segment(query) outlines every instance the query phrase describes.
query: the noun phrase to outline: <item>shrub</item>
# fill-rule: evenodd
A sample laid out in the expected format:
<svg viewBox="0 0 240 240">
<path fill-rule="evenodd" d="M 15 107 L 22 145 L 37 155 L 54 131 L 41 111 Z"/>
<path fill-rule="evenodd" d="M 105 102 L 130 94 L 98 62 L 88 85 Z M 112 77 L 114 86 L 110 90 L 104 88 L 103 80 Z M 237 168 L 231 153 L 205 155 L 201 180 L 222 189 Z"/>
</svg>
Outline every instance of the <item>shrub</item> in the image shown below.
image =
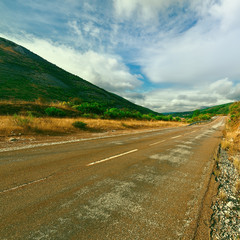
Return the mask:
<svg viewBox="0 0 240 240">
<path fill-rule="evenodd" d="M 83 122 L 79 121 L 76 121 L 71 124 L 76 128 L 82 129 L 86 129 L 87 124 Z"/>
<path fill-rule="evenodd" d="M 177 116 L 175 119 L 175 121 L 181 121 L 181 118 Z"/>
<path fill-rule="evenodd" d="M 147 114 L 143 114 L 142 117 L 145 121 L 146 120 L 150 121 L 152 119 L 151 116 L 150 116 Z"/>
<path fill-rule="evenodd" d="M 49 107 L 45 109 L 45 113 L 49 116 L 58 117 L 62 117 L 66 116 L 66 113 L 62 110 L 55 107 Z"/>
<path fill-rule="evenodd" d="M 73 106 L 73 108 L 77 109 L 79 111 L 83 114 L 89 114 L 89 113 L 101 115 L 104 114 L 104 113 L 106 109 L 104 105 L 97 103 L 81 103 L 83 104 Z"/>
<path fill-rule="evenodd" d="M 158 120 L 164 120 L 164 116 L 162 115 L 158 115 L 158 117 L 157 115 L 155 119 Z"/>
<path fill-rule="evenodd" d="M 117 108 L 109 108 L 111 109 L 107 109 L 104 113 L 104 117 L 106 118 L 115 119 L 121 119 L 125 117 L 125 115 L 124 111 L 121 110 Z"/>
</svg>

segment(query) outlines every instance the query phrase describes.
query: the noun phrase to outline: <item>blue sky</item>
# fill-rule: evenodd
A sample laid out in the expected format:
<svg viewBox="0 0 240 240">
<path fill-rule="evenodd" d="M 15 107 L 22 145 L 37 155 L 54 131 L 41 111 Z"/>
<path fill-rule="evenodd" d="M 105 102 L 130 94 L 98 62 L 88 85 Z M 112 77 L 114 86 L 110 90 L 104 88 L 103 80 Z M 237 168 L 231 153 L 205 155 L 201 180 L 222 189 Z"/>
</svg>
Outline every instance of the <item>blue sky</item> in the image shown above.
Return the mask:
<svg viewBox="0 0 240 240">
<path fill-rule="evenodd" d="M 24 0 L 0 0 L 0 36 L 4 37 L 20 44 L 53 63 L 101 87 L 118 94 L 136 103 L 160 112 L 181 111 L 192 110 L 204 106 L 209 106 L 240 100 L 240 68 L 238 63 L 240 58 L 240 0 L 100 0 Z"/>
</svg>

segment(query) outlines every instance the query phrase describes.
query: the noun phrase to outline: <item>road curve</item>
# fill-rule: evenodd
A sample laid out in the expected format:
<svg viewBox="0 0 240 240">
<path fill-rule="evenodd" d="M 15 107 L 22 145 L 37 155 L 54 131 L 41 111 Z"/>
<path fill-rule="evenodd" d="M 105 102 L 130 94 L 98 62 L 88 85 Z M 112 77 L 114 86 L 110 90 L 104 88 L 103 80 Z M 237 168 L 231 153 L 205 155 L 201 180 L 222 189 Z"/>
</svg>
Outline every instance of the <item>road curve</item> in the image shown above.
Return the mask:
<svg viewBox="0 0 240 240">
<path fill-rule="evenodd" d="M 38 147 L 13 151 L 0 152 L 0 239 L 89 239 L 99 240 L 164 239 L 194 239 L 200 208 L 206 189 L 213 162 L 211 158 L 221 139 L 225 118 L 220 117 L 211 123 L 142 133 L 132 134 L 72 143 Z"/>
</svg>

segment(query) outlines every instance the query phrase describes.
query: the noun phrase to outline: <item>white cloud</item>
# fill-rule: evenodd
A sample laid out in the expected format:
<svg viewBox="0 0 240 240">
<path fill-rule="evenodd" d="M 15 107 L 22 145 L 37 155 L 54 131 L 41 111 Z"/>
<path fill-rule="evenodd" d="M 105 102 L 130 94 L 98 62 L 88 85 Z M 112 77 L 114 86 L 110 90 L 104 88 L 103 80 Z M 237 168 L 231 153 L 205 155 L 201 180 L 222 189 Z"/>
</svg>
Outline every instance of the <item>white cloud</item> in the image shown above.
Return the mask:
<svg viewBox="0 0 240 240">
<path fill-rule="evenodd" d="M 222 79 L 215 82 L 210 85 L 209 90 L 211 90 L 211 91 L 219 94 L 222 95 L 228 96 L 228 95 L 231 91 L 233 87 L 233 83 L 227 78 L 223 79 Z"/>
<path fill-rule="evenodd" d="M 159 15 L 159 13 L 164 14 L 164 11 L 167 7 L 175 5 L 181 6 L 187 1 L 185 0 L 167 0 L 169 1 L 163 0 L 130 0 L 132 1 L 126 0 L 114 0 L 114 5 L 117 16 L 123 19 L 129 19 L 135 16 L 137 16 L 139 21 L 140 20 L 144 20 L 145 21 L 157 19 Z"/>
<path fill-rule="evenodd" d="M 187 111 L 191 111 L 202 107 L 218 105 L 238 100 L 240 100 L 240 84 L 235 85 L 234 83 L 227 78 L 218 80 L 213 83 L 209 86 L 206 85 L 200 88 L 182 89 L 173 88 L 165 89 L 157 89 L 153 91 L 142 94 L 145 96 L 142 98 L 136 98 L 136 103 L 141 104 L 156 111 L 159 112 L 166 112 Z"/>
<path fill-rule="evenodd" d="M 221 4 L 215 4 L 208 11 L 209 14 L 205 18 L 200 20 L 196 25 L 185 32 L 174 37 L 166 35 L 166 38 L 154 45 L 142 50 L 142 54 L 138 60 L 147 76 L 152 82 L 185 83 L 193 85 L 212 82 L 227 76 L 231 79 L 236 79 L 240 77 L 240 69 L 237 63 L 240 55 L 239 41 L 240 37 L 240 27 L 236 28 L 236 23 L 240 24 L 240 15 L 238 14 L 240 10 L 240 5 L 237 0 L 223 0 Z M 226 5 L 234 6 L 234 11 L 228 11 Z M 220 14 L 223 12 L 223 16 Z"/>
<path fill-rule="evenodd" d="M 210 10 L 210 14 L 221 22 L 221 26 L 222 30 L 227 30 L 235 28 L 239 29 L 240 18 L 239 14 L 240 6 L 240 2 L 237 0 L 223 0 L 219 3 L 221 4 L 215 4 Z"/>
</svg>

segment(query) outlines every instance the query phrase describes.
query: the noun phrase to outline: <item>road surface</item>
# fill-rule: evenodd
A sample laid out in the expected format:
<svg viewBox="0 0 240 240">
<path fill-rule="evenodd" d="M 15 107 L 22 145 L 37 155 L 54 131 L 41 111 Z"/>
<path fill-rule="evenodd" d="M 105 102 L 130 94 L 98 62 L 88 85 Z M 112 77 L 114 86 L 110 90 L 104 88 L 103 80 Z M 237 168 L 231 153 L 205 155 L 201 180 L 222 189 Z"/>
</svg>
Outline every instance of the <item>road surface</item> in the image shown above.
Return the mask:
<svg viewBox="0 0 240 240">
<path fill-rule="evenodd" d="M 212 156 L 221 139 L 222 131 L 225 121 L 224 117 L 220 117 L 211 123 L 140 133 L 63 144 L 37 147 L 12 151 L 0 151 L 0 239 L 65 239 L 117 240 L 172 239 L 194 239 L 202 201 L 206 190 L 213 163 Z"/>
</svg>

